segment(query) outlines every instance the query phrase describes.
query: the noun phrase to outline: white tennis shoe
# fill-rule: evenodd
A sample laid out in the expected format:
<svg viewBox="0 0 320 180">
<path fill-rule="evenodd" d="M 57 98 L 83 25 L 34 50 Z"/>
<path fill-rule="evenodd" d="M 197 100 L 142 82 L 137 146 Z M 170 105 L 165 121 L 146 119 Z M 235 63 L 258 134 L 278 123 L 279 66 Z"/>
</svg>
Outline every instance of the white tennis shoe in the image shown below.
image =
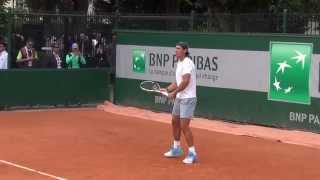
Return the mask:
<svg viewBox="0 0 320 180">
<path fill-rule="evenodd" d="M 184 158 L 183 163 L 188 164 L 192 164 L 197 162 L 197 155 L 191 152 L 189 152 L 185 159 Z"/>
</svg>

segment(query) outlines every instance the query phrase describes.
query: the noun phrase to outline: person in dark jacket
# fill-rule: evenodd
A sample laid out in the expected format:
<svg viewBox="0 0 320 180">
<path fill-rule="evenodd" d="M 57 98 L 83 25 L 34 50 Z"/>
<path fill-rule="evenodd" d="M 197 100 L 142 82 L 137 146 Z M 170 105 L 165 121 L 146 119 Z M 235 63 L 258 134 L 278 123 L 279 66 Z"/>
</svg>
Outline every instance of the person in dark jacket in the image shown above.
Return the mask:
<svg viewBox="0 0 320 180">
<path fill-rule="evenodd" d="M 62 59 L 63 60 L 61 56 L 59 46 L 57 44 L 53 44 L 52 47 L 52 54 L 49 55 L 48 59 L 48 63 L 47 67 L 49 68 L 62 69 L 63 67 L 63 63 Z"/>
</svg>

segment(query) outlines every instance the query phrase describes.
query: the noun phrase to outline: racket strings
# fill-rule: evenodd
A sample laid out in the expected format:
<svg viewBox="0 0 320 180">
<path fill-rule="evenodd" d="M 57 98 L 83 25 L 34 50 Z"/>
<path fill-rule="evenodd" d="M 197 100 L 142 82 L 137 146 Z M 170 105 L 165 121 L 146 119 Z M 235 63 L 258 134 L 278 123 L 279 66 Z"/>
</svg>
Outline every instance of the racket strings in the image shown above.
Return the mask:
<svg viewBox="0 0 320 180">
<path fill-rule="evenodd" d="M 153 90 L 160 90 L 160 88 L 159 84 L 155 83 L 154 84 L 152 87 Z"/>
<path fill-rule="evenodd" d="M 158 83 L 152 82 L 145 82 L 141 85 L 144 89 L 153 90 L 157 90 L 155 91 L 160 90 L 160 85 Z"/>
<path fill-rule="evenodd" d="M 168 93 L 166 92 L 161 92 L 161 88 L 159 84 L 159 83 L 151 81 L 144 81 L 140 83 L 140 88 L 145 91 L 152 92 L 157 92 L 162 94 L 163 95 L 168 96 Z"/>
</svg>

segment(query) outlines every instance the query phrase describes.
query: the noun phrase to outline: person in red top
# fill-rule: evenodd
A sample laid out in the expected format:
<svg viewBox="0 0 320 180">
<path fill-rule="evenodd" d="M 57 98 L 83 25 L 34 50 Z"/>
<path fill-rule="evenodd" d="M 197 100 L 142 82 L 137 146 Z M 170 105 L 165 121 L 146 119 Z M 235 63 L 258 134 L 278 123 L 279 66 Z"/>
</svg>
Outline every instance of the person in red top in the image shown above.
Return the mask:
<svg viewBox="0 0 320 180">
<path fill-rule="evenodd" d="M 30 39 L 28 39 L 26 43 L 26 46 L 22 47 L 19 51 L 18 55 L 17 56 L 17 60 L 16 62 L 19 68 L 29 68 L 34 67 L 35 63 L 38 59 L 38 55 L 36 50 L 33 47 L 33 41 Z"/>
</svg>

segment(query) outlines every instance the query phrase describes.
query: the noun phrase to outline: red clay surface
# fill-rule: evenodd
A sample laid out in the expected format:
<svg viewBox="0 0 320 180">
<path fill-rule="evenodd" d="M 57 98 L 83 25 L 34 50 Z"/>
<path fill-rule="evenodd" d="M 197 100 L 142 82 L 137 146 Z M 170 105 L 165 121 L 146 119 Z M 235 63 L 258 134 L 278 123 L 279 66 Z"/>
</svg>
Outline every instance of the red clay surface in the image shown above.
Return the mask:
<svg viewBox="0 0 320 180">
<path fill-rule="evenodd" d="M 171 129 L 169 124 L 109 113 L 94 109 L 88 110 L 28 112 L 0 112 L 0 141 L 1 147 L 0 160 L 8 161 L 64 178 L 80 180 L 94 179 L 101 180 L 111 179 L 122 180 L 135 180 L 148 179 L 157 180 L 164 179 L 168 180 L 175 179 L 192 180 L 196 179 L 239 180 L 320 180 L 320 172 L 318 167 L 320 160 L 320 149 L 276 142 L 277 141 L 244 136 L 233 135 L 195 128 L 193 128 L 196 146 L 200 162 L 192 166 L 182 164 L 183 157 L 178 159 L 167 159 L 162 156 L 171 143 Z M 0 179 L 10 180 L 12 179 L 25 180 L 51 179 L 44 176 L 0 163 Z"/>
</svg>

